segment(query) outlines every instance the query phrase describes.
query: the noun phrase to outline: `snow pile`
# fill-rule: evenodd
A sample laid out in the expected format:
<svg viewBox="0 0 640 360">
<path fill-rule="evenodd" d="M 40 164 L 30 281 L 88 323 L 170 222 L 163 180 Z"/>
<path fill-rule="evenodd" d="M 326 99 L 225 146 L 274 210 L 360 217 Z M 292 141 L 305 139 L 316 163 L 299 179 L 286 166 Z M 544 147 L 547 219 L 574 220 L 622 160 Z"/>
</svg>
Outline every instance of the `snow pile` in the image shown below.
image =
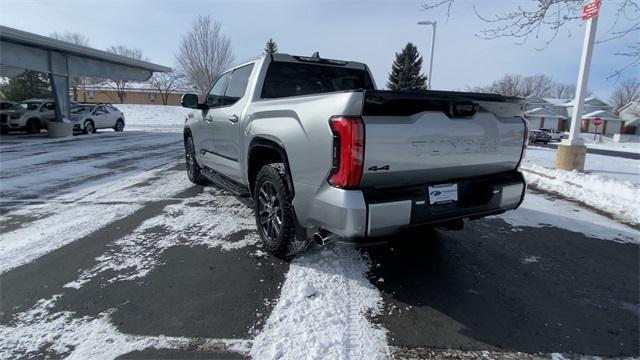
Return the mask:
<svg viewBox="0 0 640 360">
<path fill-rule="evenodd" d="M 614 157 L 595 154 L 587 154 L 585 161 L 584 173 L 591 174 L 597 174 L 602 176 L 623 181 L 628 181 L 636 186 L 640 187 L 640 161 L 633 159 Z M 523 162 L 523 166 L 536 165 L 548 168 L 555 168 L 556 149 L 550 148 L 543 148 L 534 146 L 530 146 L 527 150 Z"/>
<path fill-rule="evenodd" d="M 81 359 L 113 359 L 130 352 L 149 348 L 164 349 L 187 349 L 199 351 L 232 351 L 246 354 L 252 342 L 246 340 L 212 339 L 158 336 L 144 336 L 123 334 L 111 323 L 110 316 L 116 309 L 111 309 L 100 314 L 95 318 L 87 316 L 79 318 L 74 317 L 74 312 L 52 312 L 55 304 L 63 295 L 55 295 L 48 299 L 41 299 L 30 309 L 15 316 L 11 326 L 0 325 L 0 359 L 28 358 L 37 354 L 45 353 L 54 358 Z"/>
<path fill-rule="evenodd" d="M 580 206 L 564 200 L 556 199 L 544 195 L 528 192 L 522 204 L 517 210 L 507 212 L 497 216 L 513 227 L 511 231 L 521 231 L 520 227 L 551 227 L 565 229 L 577 233 L 581 233 L 594 238 L 619 242 L 640 244 L 640 238 L 637 230 Z"/>
<path fill-rule="evenodd" d="M 523 167 L 527 183 L 535 188 L 559 194 L 563 196 L 577 200 L 595 208 L 610 214 L 624 221 L 635 223 L 640 223 L 640 188 L 627 181 L 622 181 L 593 174 L 585 174 L 574 171 L 570 172 L 556 169 L 551 169 L 536 165 L 528 165 Z"/>
<path fill-rule="evenodd" d="M 253 359 L 381 359 L 389 356 L 385 330 L 376 327 L 366 318 L 381 311 L 382 300 L 378 291 L 368 280 L 366 276 L 369 267 L 358 251 L 352 248 L 330 246 L 323 249 L 310 250 L 292 262 L 283 285 L 281 295 L 262 332 L 255 338 L 251 354 Z"/>
<path fill-rule="evenodd" d="M 106 281 L 111 282 L 138 279 L 145 276 L 157 266 L 162 255 L 166 250 L 174 246 L 195 246 L 202 245 L 229 250 L 237 249 L 259 243 L 259 238 L 255 231 L 255 222 L 252 215 L 252 210 L 241 203 L 234 197 L 214 190 L 214 194 L 206 193 L 183 202 L 165 207 L 160 215 L 146 220 L 129 234 L 109 244 L 109 250 L 104 254 L 96 258 L 97 264 L 91 268 L 83 271 L 77 280 L 67 283 L 64 287 L 79 288 L 100 274 L 113 274 Z M 239 240 L 229 242 L 228 237 L 233 234 L 244 234 Z"/>
<path fill-rule="evenodd" d="M 149 105 L 127 104 L 116 104 L 114 105 L 124 113 L 126 124 L 125 131 L 153 131 L 182 132 L 187 114 L 194 110 L 185 108 L 180 106 L 162 105 Z"/>
</svg>

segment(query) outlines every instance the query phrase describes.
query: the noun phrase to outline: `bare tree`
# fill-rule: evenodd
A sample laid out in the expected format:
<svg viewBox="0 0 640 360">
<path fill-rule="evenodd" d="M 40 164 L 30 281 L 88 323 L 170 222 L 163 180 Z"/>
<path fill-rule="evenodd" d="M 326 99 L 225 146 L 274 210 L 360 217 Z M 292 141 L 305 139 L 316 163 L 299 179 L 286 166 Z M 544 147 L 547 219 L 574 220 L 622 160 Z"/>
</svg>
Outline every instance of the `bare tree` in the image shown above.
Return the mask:
<svg viewBox="0 0 640 360">
<path fill-rule="evenodd" d="M 640 101 L 640 81 L 637 79 L 628 79 L 621 82 L 612 94 L 611 99 L 612 104 L 615 112 L 617 113 L 619 109 L 633 101 Z"/>
<path fill-rule="evenodd" d="M 576 89 L 575 84 L 555 83 L 551 90 L 549 96 L 554 98 L 571 99 L 575 98 L 575 93 Z M 588 95 L 590 93 L 587 91 Z"/>
<path fill-rule="evenodd" d="M 117 46 L 112 46 L 106 49 L 106 51 L 114 54 L 127 57 L 138 60 L 143 60 L 142 51 L 139 49 L 135 49 L 126 47 L 126 46 L 119 45 Z M 109 87 L 116 91 L 120 103 L 124 103 L 124 100 L 126 96 L 126 92 L 127 80 L 110 80 L 106 82 Z"/>
<path fill-rule="evenodd" d="M 517 39 L 517 44 L 523 44 L 532 36 L 537 39 L 544 38 L 544 49 L 558 36 L 561 30 L 565 30 L 570 37 L 571 33 L 567 25 L 581 21 L 582 7 L 593 0 L 531 0 L 532 5 L 528 8 L 515 2 L 512 8 L 502 13 L 487 16 L 480 13 L 479 9 L 472 2 L 473 10 L 478 18 L 487 23 L 488 27 L 480 31 L 477 35 L 484 39 L 494 39 L 508 37 Z M 632 39 L 631 43 L 624 49 L 618 50 L 613 54 L 629 58 L 626 64 L 612 73 L 609 77 L 618 77 L 627 69 L 640 65 L 640 0 L 620 0 L 616 2 L 607 2 L 607 6 L 615 6 L 615 18 L 613 24 L 598 42 L 604 42 L 627 37 Z M 422 6 L 423 10 L 433 10 L 437 8 L 445 8 L 446 16 L 450 15 L 456 0 L 427 0 Z M 470 4 L 466 0 L 465 5 Z"/>
<path fill-rule="evenodd" d="M 89 47 L 89 38 L 79 33 L 66 31 L 64 32 L 54 32 L 49 35 L 52 38 L 63 41 L 79 45 Z M 72 89 L 74 101 L 78 101 L 78 89 L 82 88 L 85 99 L 86 102 L 86 95 L 85 86 L 89 79 L 82 77 L 71 77 L 70 80 L 70 85 Z"/>
<path fill-rule="evenodd" d="M 532 96 L 544 97 L 565 98 L 567 99 L 572 98 L 575 93 L 575 87 L 571 85 L 558 83 L 549 77 L 543 74 L 528 76 L 524 76 L 517 74 L 507 74 L 496 80 L 491 85 L 474 88 L 471 90 L 483 92 L 496 93 L 507 96 L 527 97 Z"/>
<path fill-rule="evenodd" d="M 234 58 L 229 38 L 223 35 L 221 31 L 221 24 L 212 20 L 210 16 L 204 16 L 200 15 L 193 23 L 190 31 L 183 35 L 183 36 L 176 55 L 176 60 L 187 81 L 194 85 L 202 94 L 206 94 L 210 87 L 225 69 L 230 66 Z"/>
<path fill-rule="evenodd" d="M 169 96 L 177 90 L 184 85 L 183 77 L 175 71 L 173 71 L 166 73 L 158 72 L 153 75 L 149 81 L 152 87 L 154 87 L 160 94 L 163 105 L 167 105 Z"/>
</svg>

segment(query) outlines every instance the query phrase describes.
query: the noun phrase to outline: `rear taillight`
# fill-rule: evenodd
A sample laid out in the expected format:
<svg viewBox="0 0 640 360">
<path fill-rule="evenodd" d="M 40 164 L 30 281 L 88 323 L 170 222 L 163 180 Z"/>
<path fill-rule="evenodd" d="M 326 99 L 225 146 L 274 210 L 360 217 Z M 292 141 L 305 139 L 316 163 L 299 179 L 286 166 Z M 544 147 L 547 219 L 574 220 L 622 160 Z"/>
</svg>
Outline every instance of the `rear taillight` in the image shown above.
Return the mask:
<svg viewBox="0 0 640 360">
<path fill-rule="evenodd" d="M 334 187 L 346 189 L 359 187 L 362 175 L 364 159 L 364 149 L 365 135 L 364 123 L 361 117 L 333 116 L 329 121 L 333 136 L 333 165 L 331 173 L 329 177 L 329 183 Z"/>
</svg>

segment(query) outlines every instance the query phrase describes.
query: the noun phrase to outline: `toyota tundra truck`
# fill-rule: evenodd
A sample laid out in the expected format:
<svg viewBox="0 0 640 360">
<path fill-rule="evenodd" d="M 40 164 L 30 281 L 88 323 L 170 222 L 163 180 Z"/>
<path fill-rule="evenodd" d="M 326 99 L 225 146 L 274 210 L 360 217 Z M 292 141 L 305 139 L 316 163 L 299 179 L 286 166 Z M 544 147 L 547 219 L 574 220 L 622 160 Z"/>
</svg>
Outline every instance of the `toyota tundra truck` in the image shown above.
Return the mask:
<svg viewBox="0 0 640 360">
<path fill-rule="evenodd" d="M 527 125 L 522 116 L 521 99 L 491 94 L 439 91 L 404 92 L 377 90 L 367 66 L 363 63 L 281 54 L 267 54 L 229 69 L 221 75 L 201 103 L 196 94 L 184 94 L 181 100 L 183 107 L 196 109 L 185 118 L 184 139 L 188 177 L 194 183 L 203 185 L 212 182 L 240 196 L 252 196 L 257 229 L 266 249 L 279 256 L 290 256 L 304 249 L 311 237 L 321 244 L 334 237 L 352 241 L 364 241 L 394 234 L 403 229 L 416 226 L 430 226 L 452 229 L 460 228 L 464 221 L 501 213 L 517 208 L 523 199 L 526 186 L 519 167 L 527 141 Z"/>
</svg>

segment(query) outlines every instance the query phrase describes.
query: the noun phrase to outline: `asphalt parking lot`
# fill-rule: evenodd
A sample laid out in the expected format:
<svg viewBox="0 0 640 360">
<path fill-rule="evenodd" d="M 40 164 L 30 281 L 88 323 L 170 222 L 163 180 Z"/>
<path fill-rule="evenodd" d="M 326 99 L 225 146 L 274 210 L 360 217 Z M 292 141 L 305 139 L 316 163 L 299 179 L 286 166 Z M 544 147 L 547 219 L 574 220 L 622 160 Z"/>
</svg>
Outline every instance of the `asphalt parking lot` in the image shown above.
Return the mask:
<svg viewBox="0 0 640 360">
<path fill-rule="evenodd" d="M 633 239 L 638 229 L 615 230 L 597 229 L 600 223 L 591 221 L 596 214 L 541 193 L 528 193 L 529 198 L 547 204 L 561 203 L 570 213 L 558 223 L 525 225 L 536 210 L 534 205 L 513 212 L 510 219 L 495 217 L 468 223 L 463 231 L 415 230 L 390 238 L 386 245 L 359 247 L 343 244 L 314 247 L 290 263 L 262 252 L 254 225 L 250 200 L 237 198 L 213 187 L 194 186 L 185 179 L 180 134 L 125 133 L 70 140 L 75 144 L 17 137 L 0 145 L 3 162 L 0 255 L 0 358 L 56 358 L 71 355 L 77 358 L 243 358 L 303 347 L 326 328 L 340 332 L 331 339 L 350 358 L 365 358 L 370 345 L 383 332 L 387 355 L 397 358 L 449 356 L 483 357 L 483 350 L 500 357 L 548 356 L 552 354 L 639 357 L 640 287 L 639 283 L 640 247 Z M 319 333 L 306 332 L 305 318 L 316 317 L 324 305 L 327 312 L 313 328 Z M 376 306 L 362 309 L 357 300 L 370 292 L 380 299 Z M 297 281 L 308 281 L 300 299 L 290 294 Z M 292 310 L 310 308 L 309 314 Z M 344 289 L 329 285 L 344 282 Z M 29 160 L 18 162 L 29 151 Z M 117 147 L 105 146 L 116 141 Z"/>
</svg>

